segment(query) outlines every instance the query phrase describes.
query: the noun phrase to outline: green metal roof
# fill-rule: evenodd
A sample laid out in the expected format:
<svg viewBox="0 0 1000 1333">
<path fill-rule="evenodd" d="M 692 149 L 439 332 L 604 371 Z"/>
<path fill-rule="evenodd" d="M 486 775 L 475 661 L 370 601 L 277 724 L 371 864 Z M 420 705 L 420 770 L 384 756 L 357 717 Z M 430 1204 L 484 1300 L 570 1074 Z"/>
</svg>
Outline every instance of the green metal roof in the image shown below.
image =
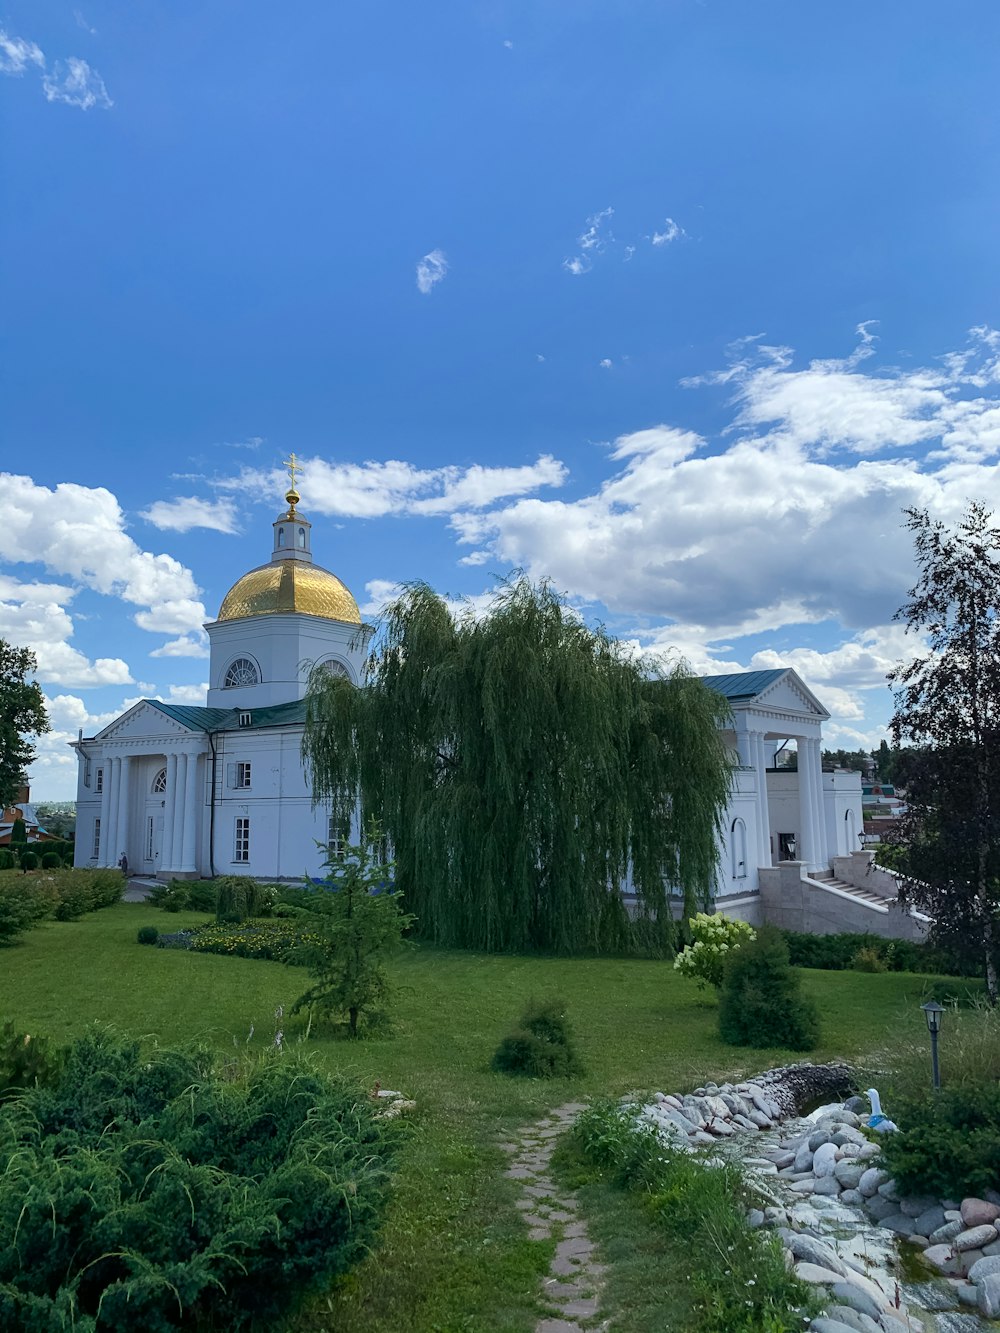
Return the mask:
<svg viewBox="0 0 1000 1333">
<path fill-rule="evenodd" d="M 731 702 L 745 701 L 755 698 L 786 674 L 787 668 L 760 671 L 704 676 L 700 678 L 708 687 L 721 694 Z"/>
<path fill-rule="evenodd" d="M 253 728 L 303 724 L 305 719 L 305 700 L 297 700 L 274 706 L 224 709 L 172 704 L 148 698 L 144 702 L 156 708 L 188 729 L 206 732 L 240 730 L 240 715 L 247 712 L 251 714 Z"/>
</svg>

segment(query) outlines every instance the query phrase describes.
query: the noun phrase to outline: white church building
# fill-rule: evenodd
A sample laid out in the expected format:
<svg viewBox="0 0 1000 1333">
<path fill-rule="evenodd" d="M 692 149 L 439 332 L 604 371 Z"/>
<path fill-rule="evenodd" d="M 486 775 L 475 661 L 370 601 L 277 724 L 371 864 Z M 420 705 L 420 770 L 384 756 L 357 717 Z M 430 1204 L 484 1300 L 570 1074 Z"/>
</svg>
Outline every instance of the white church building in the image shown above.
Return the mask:
<svg viewBox="0 0 1000 1333">
<path fill-rule="evenodd" d="M 266 879 L 295 879 L 320 873 L 325 848 L 337 836 L 325 809 L 313 806 L 301 756 L 308 672 L 318 662 L 360 685 L 369 636 L 352 593 L 337 576 L 313 562 L 310 524 L 299 511 L 294 476 L 285 511 L 275 520 L 271 560 L 245 573 L 225 595 L 217 619 L 205 626 L 210 640 L 210 687 L 203 708 L 144 699 L 97 733 L 74 743 L 78 756 L 76 865 L 115 866 L 124 853 L 132 874 L 169 879 L 241 873 Z M 727 737 L 737 765 L 725 819 L 715 895 L 720 909 L 759 920 L 763 893 L 774 881 L 778 864 L 794 865 L 804 881 L 829 893 L 887 901 L 851 884 L 846 866 L 859 863 L 862 827 L 861 785 L 858 773 L 823 771 L 822 724 L 830 715 L 792 669 L 705 677 L 729 702 L 734 723 Z M 791 743 L 797 751 L 797 770 L 775 764 Z"/>
</svg>

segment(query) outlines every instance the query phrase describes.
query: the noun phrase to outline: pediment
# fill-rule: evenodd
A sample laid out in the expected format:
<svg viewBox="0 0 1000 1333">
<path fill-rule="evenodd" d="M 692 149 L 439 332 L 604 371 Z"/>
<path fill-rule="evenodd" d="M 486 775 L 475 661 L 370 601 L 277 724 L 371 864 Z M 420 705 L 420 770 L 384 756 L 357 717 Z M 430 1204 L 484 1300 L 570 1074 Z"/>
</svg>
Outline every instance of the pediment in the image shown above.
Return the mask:
<svg viewBox="0 0 1000 1333">
<path fill-rule="evenodd" d="M 770 686 L 761 691 L 752 702 L 753 707 L 778 711 L 787 711 L 799 715 L 808 714 L 823 720 L 830 718 L 830 713 L 807 687 L 794 670 L 789 669 Z"/>
<path fill-rule="evenodd" d="M 150 737 L 183 736 L 194 734 L 193 729 L 185 726 L 143 699 L 96 734 L 94 740 L 126 740 Z"/>
</svg>

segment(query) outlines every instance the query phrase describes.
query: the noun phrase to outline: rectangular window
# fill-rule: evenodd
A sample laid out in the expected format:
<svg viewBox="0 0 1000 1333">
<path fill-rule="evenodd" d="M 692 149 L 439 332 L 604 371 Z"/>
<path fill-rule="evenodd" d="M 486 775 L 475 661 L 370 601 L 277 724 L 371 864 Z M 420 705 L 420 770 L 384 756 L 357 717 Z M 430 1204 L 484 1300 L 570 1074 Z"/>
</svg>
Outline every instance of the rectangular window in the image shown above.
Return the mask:
<svg viewBox="0 0 1000 1333">
<path fill-rule="evenodd" d="M 89 788 L 91 784 L 91 762 L 89 758 L 84 758 L 84 774 L 83 778 L 84 786 Z"/>
<path fill-rule="evenodd" d="M 154 858 L 154 820 L 153 816 L 149 816 L 147 822 L 147 833 L 146 860 L 151 862 Z"/>
<path fill-rule="evenodd" d="M 245 817 L 235 819 L 235 849 L 234 862 L 245 863 L 249 862 L 250 828 L 250 819 Z"/>
<path fill-rule="evenodd" d="M 345 842 L 342 826 L 334 815 L 330 815 L 328 823 L 328 832 L 327 849 L 330 857 L 340 857 L 343 853 Z"/>
<path fill-rule="evenodd" d="M 96 773 L 95 792 L 100 795 L 103 791 L 103 782 L 104 772 L 103 768 L 97 768 Z"/>
<path fill-rule="evenodd" d="M 238 762 L 236 766 L 236 782 L 235 784 L 237 788 L 251 788 L 251 762 Z"/>
<path fill-rule="evenodd" d="M 92 859 L 97 860 L 100 854 L 101 828 L 101 822 L 99 817 L 94 822 L 93 844 Z"/>
<path fill-rule="evenodd" d="M 246 727 L 250 727 L 252 724 L 252 714 L 248 711 L 241 711 L 239 715 L 239 725 L 241 728 Z"/>
</svg>

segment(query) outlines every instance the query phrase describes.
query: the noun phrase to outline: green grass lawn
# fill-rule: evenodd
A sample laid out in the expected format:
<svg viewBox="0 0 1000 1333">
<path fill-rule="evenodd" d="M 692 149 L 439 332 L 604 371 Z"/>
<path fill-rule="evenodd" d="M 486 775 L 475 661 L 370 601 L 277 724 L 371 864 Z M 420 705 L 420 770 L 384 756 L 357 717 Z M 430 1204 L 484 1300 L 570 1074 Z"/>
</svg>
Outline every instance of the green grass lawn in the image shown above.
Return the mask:
<svg viewBox="0 0 1000 1333">
<path fill-rule="evenodd" d="M 377 1254 L 297 1325 L 300 1330 L 418 1331 L 493 1330 L 528 1333 L 538 1317 L 537 1276 L 547 1265 L 549 1245 L 527 1240 L 498 1144 L 524 1122 L 571 1097 L 644 1089 L 681 1090 L 711 1078 L 733 1077 L 796 1058 L 785 1051 L 739 1051 L 721 1044 L 715 1030 L 715 1002 L 673 972 L 671 963 L 620 960 L 497 957 L 418 947 L 407 950 L 392 968 L 397 988 L 393 1032 L 355 1043 L 314 1031 L 309 1046 L 326 1065 L 414 1096 L 420 1106 L 400 1168 L 396 1199 Z M 295 1041 L 305 1023 L 286 1014 L 307 983 L 307 973 L 278 964 L 142 947 L 135 942 L 137 928 L 151 923 L 164 932 L 207 920 L 197 913 L 167 914 L 141 904 L 122 904 L 70 923 L 47 922 L 0 953 L 0 1018 L 11 1017 L 19 1029 L 65 1040 L 94 1019 L 169 1043 L 199 1038 L 230 1049 L 233 1044 L 261 1047 L 273 1040 L 278 1005 L 286 1041 Z M 823 1045 L 811 1058 L 849 1057 L 886 1041 L 891 1031 L 922 1030 L 921 978 L 903 974 L 805 972 L 804 983 L 823 1015 Z M 522 1082 L 492 1073 L 487 1068 L 491 1053 L 531 997 L 563 997 L 587 1072 L 575 1082 Z"/>
</svg>

